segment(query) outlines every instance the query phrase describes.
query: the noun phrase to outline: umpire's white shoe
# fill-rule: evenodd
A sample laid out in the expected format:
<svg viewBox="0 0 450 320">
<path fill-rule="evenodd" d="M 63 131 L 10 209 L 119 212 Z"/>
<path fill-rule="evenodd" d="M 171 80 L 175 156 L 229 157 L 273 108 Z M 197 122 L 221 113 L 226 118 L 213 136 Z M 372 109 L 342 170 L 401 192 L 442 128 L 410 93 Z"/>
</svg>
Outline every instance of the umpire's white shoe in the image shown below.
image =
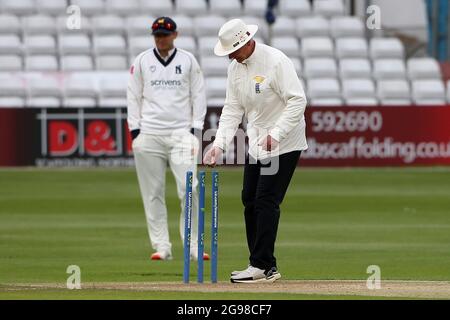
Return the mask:
<svg viewBox="0 0 450 320">
<path fill-rule="evenodd" d="M 281 274 L 277 270 L 276 268 L 273 268 L 266 273 L 265 270 L 254 267 L 250 265 L 245 271 L 241 272 L 236 275 L 230 277 L 231 283 L 271 283 L 281 278 Z"/>
<path fill-rule="evenodd" d="M 266 275 L 266 280 L 269 282 L 273 282 L 281 278 L 281 275 L 278 271 L 276 267 L 272 267 L 270 270 L 265 273 Z"/>
<path fill-rule="evenodd" d="M 231 272 L 231 276 L 235 276 L 238 275 L 238 274 L 243 272 L 247 270 L 248 269 L 243 269 L 245 270 L 236 270 Z M 250 265 L 250 264 L 246 267 L 248 268 Z"/>
</svg>

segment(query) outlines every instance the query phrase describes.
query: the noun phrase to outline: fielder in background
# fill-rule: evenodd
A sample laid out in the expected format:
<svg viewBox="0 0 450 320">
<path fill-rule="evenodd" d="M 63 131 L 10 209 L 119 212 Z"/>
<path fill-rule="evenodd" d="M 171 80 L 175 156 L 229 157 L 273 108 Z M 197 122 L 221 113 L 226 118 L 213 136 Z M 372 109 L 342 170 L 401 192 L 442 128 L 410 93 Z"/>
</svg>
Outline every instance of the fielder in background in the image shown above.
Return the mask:
<svg viewBox="0 0 450 320">
<path fill-rule="evenodd" d="M 184 241 L 184 216 L 186 180 L 185 182 L 186 171 L 193 171 L 193 204 L 198 205 L 196 187 L 198 183 L 196 178 L 196 158 L 200 143 L 193 133 L 197 130 L 202 130 L 206 111 L 205 85 L 202 72 L 193 54 L 173 46 L 177 35 L 176 23 L 170 17 L 160 17 L 153 22 L 152 31 L 156 47 L 147 50 L 138 55 L 131 67 L 127 91 L 128 111 L 128 124 L 133 140 L 132 144 L 140 189 L 144 205 L 151 245 L 156 251 L 151 255 L 151 260 L 167 260 L 172 258 L 171 243 L 169 237 L 167 210 L 165 200 L 165 187 L 166 167 L 170 167 L 176 181 L 181 210 L 179 225 L 181 240 Z M 197 209 L 194 205 L 192 220 L 192 234 L 191 259 L 197 259 Z M 203 258 L 208 259 L 206 252 Z"/>
<path fill-rule="evenodd" d="M 234 19 L 224 24 L 219 31 L 219 40 L 214 49 L 215 54 L 219 56 L 228 56 L 232 61 L 228 69 L 228 81 L 225 101 L 213 147 L 205 154 L 204 163 L 212 166 L 216 165 L 233 138 L 244 115 L 247 119 L 247 133 L 249 140 L 249 152 L 245 165 L 243 182 L 242 199 L 245 209 L 244 214 L 248 247 L 250 253 L 248 269 L 231 272 L 231 282 L 251 283 L 256 282 L 273 282 L 281 277 L 277 267 L 274 249 L 280 214 L 280 207 L 299 159 L 302 150 L 307 149 L 304 113 L 307 102 L 303 89 L 292 62 L 283 52 L 266 45 L 257 43 L 252 39 L 259 27 L 255 25 L 246 25 L 242 20 Z"/>
</svg>

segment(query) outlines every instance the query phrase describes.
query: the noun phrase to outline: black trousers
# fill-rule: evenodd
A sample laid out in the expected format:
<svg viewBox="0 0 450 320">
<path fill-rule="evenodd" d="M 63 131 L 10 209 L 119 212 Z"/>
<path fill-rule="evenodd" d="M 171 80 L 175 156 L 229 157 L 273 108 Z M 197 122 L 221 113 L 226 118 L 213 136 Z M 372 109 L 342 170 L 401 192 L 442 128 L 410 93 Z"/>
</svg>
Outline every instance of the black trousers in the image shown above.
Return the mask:
<svg viewBox="0 0 450 320">
<path fill-rule="evenodd" d="M 242 199 L 245 209 L 245 220 L 247 240 L 250 256 L 250 265 L 267 271 L 276 266 L 276 259 L 274 255 L 274 248 L 280 215 L 280 206 L 285 195 L 299 159 L 301 151 L 295 151 L 283 154 L 278 157 L 278 169 L 275 174 L 269 175 L 260 174 L 266 169 L 272 165 L 272 161 L 268 163 L 262 163 L 253 159 L 247 159 L 244 172 Z"/>
</svg>

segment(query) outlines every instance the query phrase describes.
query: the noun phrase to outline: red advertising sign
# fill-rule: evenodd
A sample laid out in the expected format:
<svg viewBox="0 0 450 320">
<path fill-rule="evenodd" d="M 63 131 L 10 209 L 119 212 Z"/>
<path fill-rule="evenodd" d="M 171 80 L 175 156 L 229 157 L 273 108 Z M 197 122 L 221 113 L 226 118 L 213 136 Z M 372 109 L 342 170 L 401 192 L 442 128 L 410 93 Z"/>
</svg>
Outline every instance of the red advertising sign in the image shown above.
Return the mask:
<svg viewBox="0 0 450 320">
<path fill-rule="evenodd" d="M 393 166 L 416 165 L 450 165 L 450 106 L 443 107 L 435 106 L 424 107 L 413 106 L 407 107 L 309 107 L 306 111 L 308 150 L 302 154 L 301 161 L 302 166 Z"/>
<path fill-rule="evenodd" d="M 412 106 L 410 107 L 308 107 L 305 114 L 307 127 L 308 150 L 302 153 L 300 164 L 304 166 L 397 166 L 420 165 L 450 165 L 450 106 L 440 107 L 432 106 L 426 107 Z M 134 166 L 130 135 L 128 131 L 126 108 L 90 109 L 28 109 L 0 109 L 0 166 L 38 165 L 42 166 Z M 203 146 L 210 144 L 213 139 L 222 108 L 210 108 L 205 119 L 205 129 Z M 236 152 L 237 148 L 230 147 L 231 153 Z M 225 163 L 233 164 L 233 160 Z"/>
</svg>

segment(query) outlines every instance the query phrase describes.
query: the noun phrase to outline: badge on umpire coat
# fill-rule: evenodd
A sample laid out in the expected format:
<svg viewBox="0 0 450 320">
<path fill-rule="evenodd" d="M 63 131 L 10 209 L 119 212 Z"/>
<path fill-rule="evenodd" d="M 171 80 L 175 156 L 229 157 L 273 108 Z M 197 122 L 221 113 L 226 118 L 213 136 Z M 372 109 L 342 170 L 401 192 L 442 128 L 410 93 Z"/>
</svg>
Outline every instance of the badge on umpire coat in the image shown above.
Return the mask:
<svg viewBox="0 0 450 320">
<path fill-rule="evenodd" d="M 255 80 L 255 93 L 259 94 L 260 92 L 261 94 L 260 87 L 261 83 L 265 80 L 265 77 L 263 76 L 256 76 L 252 79 Z"/>
</svg>

